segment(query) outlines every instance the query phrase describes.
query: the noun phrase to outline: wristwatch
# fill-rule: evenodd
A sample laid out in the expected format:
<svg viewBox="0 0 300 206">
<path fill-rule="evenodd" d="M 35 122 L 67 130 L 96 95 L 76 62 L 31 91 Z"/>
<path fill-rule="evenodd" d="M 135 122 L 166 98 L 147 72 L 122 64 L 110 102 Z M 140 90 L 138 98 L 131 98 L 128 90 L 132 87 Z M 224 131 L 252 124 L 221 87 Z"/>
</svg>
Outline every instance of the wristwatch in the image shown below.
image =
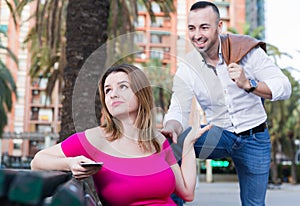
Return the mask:
<svg viewBox="0 0 300 206">
<path fill-rule="evenodd" d="M 249 79 L 250 87 L 250 89 L 248 90 L 244 90 L 249 93 L 254 91 L 257 87 L 257 82 L 255 80 L 251 79 Z"/>
</svg>

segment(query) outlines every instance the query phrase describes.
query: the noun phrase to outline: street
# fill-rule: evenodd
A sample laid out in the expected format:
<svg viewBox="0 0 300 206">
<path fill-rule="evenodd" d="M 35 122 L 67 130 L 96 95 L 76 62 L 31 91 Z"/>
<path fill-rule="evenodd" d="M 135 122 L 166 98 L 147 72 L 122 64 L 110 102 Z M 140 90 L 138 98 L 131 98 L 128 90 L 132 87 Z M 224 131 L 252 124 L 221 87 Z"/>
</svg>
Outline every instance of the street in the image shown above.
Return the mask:
<svg viewBox="0 0 300 206">
<path fill-rule="evenodd" d="M 239 187 L 238 182 L 216 182 L 210 183 L 202 182 L 196 185 L 196 189 L 195 200 L 192 202 L 186 203 L 185 206 L 221 206 L 219 205 L 226 206 L 237 206 L 241 205 L 239 198 Z M 268 189 L 267 193 L 266 202 L 266 206 L 298 206 L 300 201 L 300 184 L 296 185 L 292 185 L 287 183 L 285 183 L 278 188 Z"/>
</svg>

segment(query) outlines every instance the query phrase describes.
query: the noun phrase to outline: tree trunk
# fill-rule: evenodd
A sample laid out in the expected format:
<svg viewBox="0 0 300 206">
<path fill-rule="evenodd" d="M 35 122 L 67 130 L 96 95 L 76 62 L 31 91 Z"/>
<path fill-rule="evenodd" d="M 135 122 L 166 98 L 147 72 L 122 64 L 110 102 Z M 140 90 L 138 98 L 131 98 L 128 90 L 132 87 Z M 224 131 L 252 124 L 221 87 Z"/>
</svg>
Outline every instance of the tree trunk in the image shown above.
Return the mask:
<svg viewBox="0 0 300 206">
<path fill-rule="evenodd" d="M 276 184 L 279 183 L 278 176 L 278 166 L 276 158 L 276 155 L 278 151 L 278 143 L 276 138 L 275 138 L 272 143 L 272 157 L 271 170 L 271 174 L 268 174 L 272 176 L 271 177 L 272 182 Z"/>
<path fill-rule="evenodd" d="M 164 92 L 162 91 L 164 91 L 161 85 L 160 84 L 158 90 L 159 88 L 159 95 L 160 105 L 162 109 L 163 112 L 167 112 L 166 111 L 164 100 L 165 96 L 164 98 Z"/>
<path fill-rule="evenodd" d="M 297 166 L 295 162 L 296 146 L 294 142 L 294 138 L 290 138 L 291 152 L 291 159 L 292 163 L 291 168 L 291 183 L 293 184 L 297 184 Z"/>
<path fill-rule="evenodd" d="M 73 0 L 68 2 L 67 12 L 66 35 L 66 53 L 67 65 L 64 70 L 64 84 L 62 106 L 60 139 L 61 141 L 76 132 L 82 131 L 90 127 L 97 126 L 100 120 L 100 112 L 99 95 L 96 95 L 98 81 L 104 68 L 106 56 L 106 50 L 103 45 L 107 39 L 107 29 L 109 13 L 109 0 Z M 93 58 L 87 65 L 86 61 L 94 51 L 100 47 L 101 45 L 100 53 L 98 58 Z M 78 75 L 80 75 L 81 80 L 80 85 L 76 85 L 78 81 Z M 76 124 L 76 120 L 80 120 L 80 123 Z M 75 86 L 78 91 L 73 91 Z M 89 105 L 93 105 L 92 110 Z"/>
</svg>

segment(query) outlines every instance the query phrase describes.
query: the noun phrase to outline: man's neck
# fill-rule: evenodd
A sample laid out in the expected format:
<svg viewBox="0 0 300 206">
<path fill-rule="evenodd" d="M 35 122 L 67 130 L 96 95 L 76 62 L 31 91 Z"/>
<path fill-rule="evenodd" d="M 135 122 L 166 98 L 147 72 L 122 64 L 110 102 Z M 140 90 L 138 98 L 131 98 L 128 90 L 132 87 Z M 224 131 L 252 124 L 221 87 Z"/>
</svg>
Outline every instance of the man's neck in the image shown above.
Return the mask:
<svg viewBox="0 0 300 206">
<path fill-rule="evenodd" d="M 200 53 L 202 56 L 206 64 L 207 64 L 211 66 L 216 67 L 219 61 L 219 55 L 220 49 L 219 45 L 220 45 L 220 41 L 219 40 L 219 44 L 215 46 L 208 51 L 206 52 L 200 52 Z"/>
<path fill-rule="evenodd" d="M 215 52 L 211 52 L 211 54 L 207 53 L 202 53 L 200 52 L 206 64 L 207 64 L 211 66 L 216 67 L 219 61 L 219 57 L 218 52 L 214 51 Z"/>
</svg>

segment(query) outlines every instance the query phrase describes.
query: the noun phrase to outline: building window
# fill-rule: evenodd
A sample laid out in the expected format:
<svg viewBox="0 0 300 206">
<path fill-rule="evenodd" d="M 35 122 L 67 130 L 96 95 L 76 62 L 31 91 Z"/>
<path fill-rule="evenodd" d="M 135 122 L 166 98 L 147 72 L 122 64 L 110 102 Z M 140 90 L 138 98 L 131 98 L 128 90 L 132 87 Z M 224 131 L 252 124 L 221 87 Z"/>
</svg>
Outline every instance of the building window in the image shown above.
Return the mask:
<svg viewBox="0 0 300 206">
<path fill-rule="evenodd" d="M 152 2 L 151 5 L 152 9 L 154 13 L 160 13 L 161 11 L 160 7 L 156 2 Z"/>
<path fill-rule="evenodd" d="M 0 7 L 1 11 L 0 10 L 1 18 L 1 23 L 3 22 L 8 23 L 9 21 L 9 17 L 11 16 L 10 13 L 9 7 L 4 4 L 2 5 L 1 3 L 1 9 Z"/>
<path fill-rule="evenodd" d="M 33 107 L 31 108 L 31 112 L 30 119 L 33 120 L 38 120 L 39 109 L 37 107 Z"/>
<path fill-rule="evenodd" d="M 52 131 L 52 127 L 47 125 L 37 125 L 36 131 L 40 133 L 51 133 Z"/>
<path fill-rule="evenodd" d="M 164 17 L 156 17 L 155 20 L 155 22 L 151 22 L 151 27 L 163 27 L 164 25 Z"/>
<path fill-rule="evenodd" d="M 146 12 L 146 8 L 144 4 L 138 3 L 137 6 L 139 12 Z"/>
<path fill-rule="evenodd" d="M 3 33 L 7 33 L 8 29 L 8 25 L 0 25 L 0 29 Z"/>
<path fill-rule="evenodd" d="M 139 17 L 138 15 L 138 20 L 139 21 L 135 22 L 135 27 L 145 27 L 145 16 L 141 15 Z"/>
<path fill-rule="evenodd" d="M 53 113 L 52 109 L 47 109 L 41 108 L 43 109 L 39 109 L 39 112 L 38 117 L 39 121 L 43 121 L 52 122 L 53 120 Z"/>
<path fill-rule="evenodd" d="M 150 58 L 153 59 L 158 59 L 162 60 L 164 56 L 163 49 L 164 48 L 153 48 L 155 49 L 151 49 L 150 54 Z"/>
<path fill-rule="evenodd" d="M 145 48 L 143 47 L 139 47 L 139 50 L 140 52 L 135 53 L 135 57 L 139 59 L 143 59 L 142 60 L 146 59 L 146 57 Z"/>
<path fill-rule="evenodd" d="M 220 17 L 223 18 L 227 19 L 229 17 L 228 12 L 228 11 L 227 7 L 219 7 Z"/>
<path fill-rule="evenodd" d="M 144 32 L 136 32 L 134 38 L 134 42 L 137 43 L 146 43 L 146 39 L 145 34 Z"/>
<path fill-rule="evenodd" d="M 19 139 L 14 139 L 13 142 L 13 150 L 12 155 L 15 156 L 21 156 L 22 154 L 22 146 L 23 140 Z"/>
<path fill-rule="evenodd" d="M 157 44 L 162 43 L 162 36 L 157 34 L 151 34 L 151 43 Z"/>
<path fill-rule="evenodd" d="M 152 30 L 151 32 L 150 30 L 151 36 L 151 43 L 160 44 L 169 44 L 170 42 L 170 32 L 166 31 L 164 31 Z"/>
</svg>

